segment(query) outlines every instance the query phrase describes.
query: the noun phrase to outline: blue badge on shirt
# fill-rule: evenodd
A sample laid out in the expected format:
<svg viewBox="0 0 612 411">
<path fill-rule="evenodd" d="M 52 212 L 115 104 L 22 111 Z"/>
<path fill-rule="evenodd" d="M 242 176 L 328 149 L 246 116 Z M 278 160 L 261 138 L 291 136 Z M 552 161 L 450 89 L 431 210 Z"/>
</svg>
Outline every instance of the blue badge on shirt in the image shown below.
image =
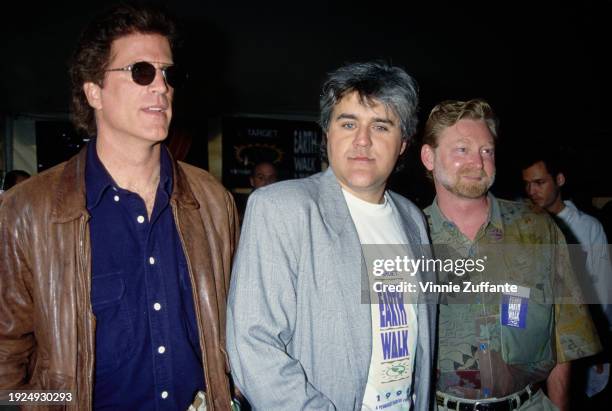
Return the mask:
<svg viewBox="0 0 612 411">
<path fill-rule="evenodd" d="M 501 321 L 502 325 L 512 327 L 524 329 L 526 326 L 526 319 L 528 308 L 529 295 L 530 288 L 518 286 L 518 291 L 514 293 L 503 294 L 501 308 Z"/>
</svg>

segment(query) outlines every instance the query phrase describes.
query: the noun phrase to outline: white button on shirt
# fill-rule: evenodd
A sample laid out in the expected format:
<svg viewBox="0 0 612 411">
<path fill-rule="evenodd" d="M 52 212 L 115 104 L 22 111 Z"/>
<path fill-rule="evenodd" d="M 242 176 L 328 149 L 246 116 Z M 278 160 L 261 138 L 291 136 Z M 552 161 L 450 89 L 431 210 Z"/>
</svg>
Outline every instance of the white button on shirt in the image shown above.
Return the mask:
<svg viewBox="0 0 612 411">
<path fill-rule="evenodd" d="M 159 311 L 161 308 L 161 304 L 156 302 L 153 306 L 154 310 Z"/>
<path fill-rule="evenodd" d="M 159 354 L 163 354 L 165 351 L 166 350 L 164 346 L 159 346 L 158 348 L 158 352 Z"/>
<path fill-rule="evenodd" d="M 119 202 L 120 199 L 118 195 L 115 195 L 113 198 L 115 202 Z"/>
<path fill-rule="evenodd" d="M 155 264 L 155 260 L 154 257 L 150 257 L 149 260 L 150 265 L 154 265 Z"/>
<path fill-rule="evenodd" d="M 161 394 L 161 398 L 164 399 L 166 399 L 168 396 L 169 395 L 167 391 L 163 391 Z"/>
<path fill-rule="evenodd" d="M 145 220 L 144 216 L 138 216 L 137 219 L 138 223 L 142 224 L 142 222 L 143 224 Z"/>
</svg>

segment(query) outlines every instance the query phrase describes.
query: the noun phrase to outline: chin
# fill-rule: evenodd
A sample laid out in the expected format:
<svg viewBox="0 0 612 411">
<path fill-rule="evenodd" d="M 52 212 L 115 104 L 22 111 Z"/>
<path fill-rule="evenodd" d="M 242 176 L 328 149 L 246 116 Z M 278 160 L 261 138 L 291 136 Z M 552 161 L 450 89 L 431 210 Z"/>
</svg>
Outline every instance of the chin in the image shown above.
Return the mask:
<svg viewBox="0 0 612 411">
<path fill-rule="evenodd" d="M 369 176 L 358 175 L 354 175 L 347 179 L 347 180 L 351 186 L 363 188 L 367 187 L 372 186 L 375 182 L 373 178 Z"/>
<path fill-rule="evenodd" d="M 164 130 L 159 130 L 151 133 L 147 136 L 144 138 L 152 142 L 160 142 L 165 140 L 168 136 L 168 130 L 166 129 L 162 129 Z"/>
</svg>

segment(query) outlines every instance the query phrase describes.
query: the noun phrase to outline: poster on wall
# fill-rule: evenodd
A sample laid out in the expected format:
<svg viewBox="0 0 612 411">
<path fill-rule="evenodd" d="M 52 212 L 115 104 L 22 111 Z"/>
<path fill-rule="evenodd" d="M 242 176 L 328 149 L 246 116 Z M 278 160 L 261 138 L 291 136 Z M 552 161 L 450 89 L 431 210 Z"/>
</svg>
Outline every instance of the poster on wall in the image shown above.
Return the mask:
<svg viewBox="0 0 612 411">
<path fill-rule="evenodd" d="M 249 172 L 254 165 L 261 162 L 269 162 L 274 164 L 278 170 L 281 179 L 303 178 L 321 171 L 320 145 L 322 134 L 321 129 L 315 121 L 292 120 L 252 117 L 225 117 L 222 124 L 223 142 L 222 154 L 223 160 L 223 169 L 222 174 L 223 184 L 230 189 L 249 188 Z"/>
</svg>

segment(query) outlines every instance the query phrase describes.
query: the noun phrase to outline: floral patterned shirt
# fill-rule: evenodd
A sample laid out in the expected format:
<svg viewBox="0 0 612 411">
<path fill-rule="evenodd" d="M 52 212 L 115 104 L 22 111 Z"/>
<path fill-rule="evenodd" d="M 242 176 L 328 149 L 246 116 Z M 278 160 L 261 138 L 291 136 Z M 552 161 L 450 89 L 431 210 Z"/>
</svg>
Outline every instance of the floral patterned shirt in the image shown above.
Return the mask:
<svg viewBox="0 0 612 411">
<path fill-rule="evenodd" d="M 489 215 L 473 241 L 464 236 L 455 225 L 443 215 L 435 200 L 424 212 L 428 220 L 432 242 L 439 259 L 443 253 L 456 258 L 485 258 L 485 270 L 466 273 L 459 278 L 451 274 L 447 280 L 476 283 L 484 282 L 515 284 L 529 291 L 527 300 L 523 300 L 524 318 L 513 327 L 504 322 L 503 295 L 483 292 L 470 295 L 468 300 L 454 299 L 453 294 L 443 297 L 440 307 L 438 337 L 438 369 L 437 390 L 462 398 L 481 399 L 506 396 L 522 389 L 528 384 L 545 380 L 555 364 L 593 355 L 602 349 L 587 308 L 582 302 L 579 287 L 575 280 L 563 235 L 548 215 L 531 210 L 527 204 L 498 199 L 489 193 Z"/>
</svg>

